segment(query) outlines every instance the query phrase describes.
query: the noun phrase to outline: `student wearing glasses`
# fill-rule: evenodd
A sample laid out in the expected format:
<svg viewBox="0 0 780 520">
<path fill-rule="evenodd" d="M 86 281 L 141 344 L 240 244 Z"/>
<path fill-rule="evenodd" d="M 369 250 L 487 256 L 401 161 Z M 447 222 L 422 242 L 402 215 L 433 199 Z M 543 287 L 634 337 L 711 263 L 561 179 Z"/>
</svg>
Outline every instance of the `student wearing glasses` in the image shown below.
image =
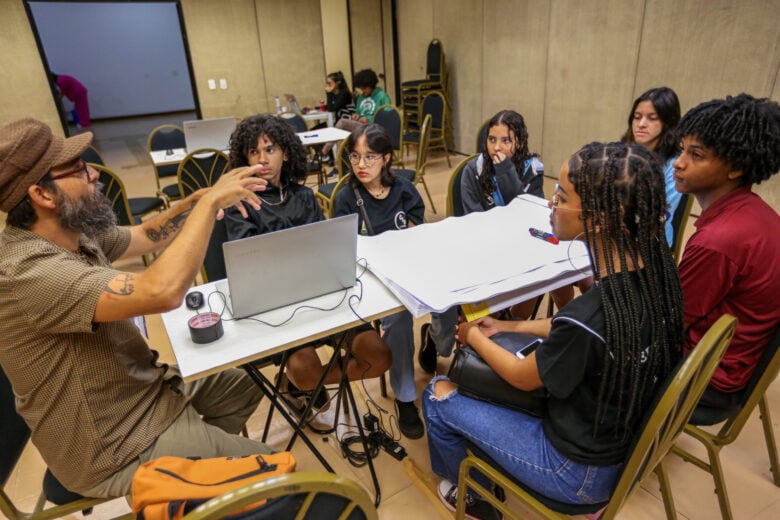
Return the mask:
<svg viewBox="0 0 780 520">
<path fill-rule="evenodd" d="M 375 235 L 388 231 L 405 229 L 422 223 L 425 209 L 423 201 L 418 191 L 410 181 L 394 175 L 391 169 L 393 147 L 389 136 L 382 126 L 374 124 L 360 125 L 348 138 L 346 146 L 353 175 L 348 185 L 337 193 L 334 205 L 334 216 L 357 214 L 359 234 Z M 417 391 L 414 379 L 414 347 L 412 314 L 405 310 L 381 320 L 384 331 L 383 339 L 389 344 L 393 354 L 393 360 L 390 369 L 390 383 L 396 398 L 399 427 L 406 437 L 414 439 L 422 437 L 424 430 L 416 405 Z"/>
<path fill-rule="evenodd" d="M 258 210 L 248 206 L 240 209 L 232 208 L 226 211 L 226 224 L 228 239 L 234 240 L 286 229 L 323 220 L 323 215 L 312 190 L 303 184 L 306 178 L 306 152 L 293 128 L 280 117 L 262 114 L 247 117 L 238 124 L 230 139 L 230 165 L 235 168 L 249 166 L 259 168 L 256 174 L 267 182 L 266 190 L 257 193 L 263 204 Z M 313 391 L 325 370 L 314 348 L 328 342 L 326 338 L 290 350 L 285 373 L 281 375 L 280 389 L 294 414 L 299 418 L 313 396 Z M 365 325 L 355 328 L 349 335 L 353 355 L 347 367 L 348 377 L 352 380 L 379 376 L 387 370 L 391 362 L 390 349 L 372 327 Z M 312 405 L 315 411 L 327 409 L 329 402 L 328 395 L 323 389 Z M 325 380 L 325 384 L 337 384 L 341 379 L 341 368 L 335 363 Z M 326 425 L 311 424 L 317 429 L 327 429 Z M 281 355 L 273 357 L 277 363 L 281 362 Z M 284 251 L 280 251 L 280 258 L 283 262 Z"/>
<path fill-rule="evenodd" d="M 167 211 L 131 227 L 118 227 L 110 202 L 101 192 L 97 172 L 78 158 L 93 140 L 90 132 L 66 139 L 54 135 L 46 123 L 24 118 L 0 128 L 0 211 L 7 212 L 6 226 L 0 237 L 0 364 L 13 387 L 18 412 L 31 430 L 31 439 L 52 472 L 67 489 L 91 497 L 116 497 L 129 494 L 133 475 L 140 464 L 159 456 L 202 457 L 235 456 L 270 452 L 272 448 L 238 434 L 263 394 L 243 370 L 233 369 L 190 383 L 183 383 L 174 367 L 160 363 L 131 318 L 177 309 L 199 271 L 216 217 L 221 219 L 223 209 L 242 200 L 257 210 L 265 181 L 253 176 L 257 168 L 238 168 L 223 175 L 212 187 L 197 191 Z M 112 267 L 112 261 L 165 250 L 142 274 L 123 272 Z"/>
</svg>

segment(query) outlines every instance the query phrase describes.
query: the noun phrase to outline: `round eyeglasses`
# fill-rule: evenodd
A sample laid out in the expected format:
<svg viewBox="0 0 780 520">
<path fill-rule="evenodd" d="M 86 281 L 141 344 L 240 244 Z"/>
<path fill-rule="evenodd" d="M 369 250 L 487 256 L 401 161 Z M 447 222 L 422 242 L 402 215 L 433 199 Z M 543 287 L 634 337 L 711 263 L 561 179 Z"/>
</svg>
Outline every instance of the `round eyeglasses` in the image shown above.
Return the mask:
<svg viewBox="0 0 780 520">
<path fill-rule="evenodd" d="M 91 181 L 93 177 L 92 173 L 90 171 L 89 165 L 83 160 L 79 160 L 72 168 L 66 171 L 59 173 L 55 175 L 51 175 L 51 179 L 54 180 L 61 179 L 73 176 L 84 176 L 87 181 Z M 97 179 L 97 175 L 93 176 Z"/>
<path fill-rule="evenodd" d="M 354 165 L 358 165 L 362 158 L 367 166 L 372 166 L 377 160 L 381 158 L 381 154 L 371 153 L 362 155 L 355 153 L 351 153 L 348 157 L 350 163 Z"/>
</svg>

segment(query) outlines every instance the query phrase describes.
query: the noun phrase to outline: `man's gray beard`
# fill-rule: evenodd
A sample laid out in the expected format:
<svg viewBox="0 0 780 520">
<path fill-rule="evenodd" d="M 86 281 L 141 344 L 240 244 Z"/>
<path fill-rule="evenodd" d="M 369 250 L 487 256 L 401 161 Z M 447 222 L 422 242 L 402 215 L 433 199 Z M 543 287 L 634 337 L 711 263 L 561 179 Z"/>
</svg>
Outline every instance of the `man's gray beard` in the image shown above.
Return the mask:
<svg viewBox="0 0 780 520">
<path fill-rule="evenodd" d="M 93 238 L 117 225 L 117 217 L 112 208 L 110 200 L 101 192 L 103 185 L 96 181 L 93 195 L 85 195 L 73 200 L 61 191 L 57 192 L 58 220 L 59 224 L 65 229 L 80 232 L 91 238 Z"/>
</svg>

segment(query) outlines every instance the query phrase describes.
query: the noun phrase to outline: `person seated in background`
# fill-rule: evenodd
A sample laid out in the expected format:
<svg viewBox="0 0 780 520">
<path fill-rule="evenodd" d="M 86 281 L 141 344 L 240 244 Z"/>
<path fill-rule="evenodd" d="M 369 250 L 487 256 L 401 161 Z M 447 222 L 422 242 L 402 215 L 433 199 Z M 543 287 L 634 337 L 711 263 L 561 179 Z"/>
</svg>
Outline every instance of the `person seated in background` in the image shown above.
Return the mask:
<svg viewBox="0 0 780 520">
<path fill-rule="evenodd" d="M 374 114 L 379 107 L 386 104 L 393 104 L 387 94 L 382 88 L 378 86 L 379 79 L 376 73 L 371 69 L 364 69 L 354 75 L 353 81 L 354 87 L 361 92 L 358 96 L 355 104 L 356 108 L 355 113 L 351 115 L 351 119 L 339 119 L 335 126 L 340 129 L 352 132 L 360 125 L 366 123 L 373 123 L 374 118 Z M 323 153 L 329 154 L 334 144 L 329 142 L 323 149 Z"/>
<path fill-rule="evenodd" d="M 678 154 L 678 139 L 674 131 L 680 119 L 681 114 L 679 101 L 675 92 L 667 87 L 658 87 L 647 90 L 634 101 L 628 117 L 628 128 L 620 141 L 640 144 L 655 153 L 662 166 L 665 182 L 668 207 L 665 224 L 665 236 L 670 247 L 674 246 L 674 232 L 672 219 L 681 199 L 681 195 L 675 188 L 673 163 Z"/>
<path fill-rule="evenodd" d="M 341 119 L 350 119 L 355 110 L 351 92 L 341 71 L 337 71 L 326 76 L 325 85 L 326 97 L 325 110 L 334 114 L 335 121 L 337 122 Z M 321 151 L 324 146 L 320 149 L 320 162 L 331 165 L 334 163 L 331 153 L 326 154 Z M 313 130 L 327 127 L 327 122 L 322 122 L 310 128 Z M 304 114 L 314 109 L 306 105 L 303 109 Z M 333 145 L 328 148 L 329 152 Z"/>
<path fill-rule="evenodd" d="M 240 210 L 232 207 L 226 211 L 226 227 L 229 240 L 235 240 L 321 221 L 324 217 L 312 190 L 303 184 L 306 178 L 306 152 L 292 127 L 279 117 L 268 115 L 254 115 L 246 118 L 239 123 L 230 138 L 230 159 L 232 167 L 237 168 L 249 166 L 258 168 L 257 175 L 268 183 L 265 191 L 256 193 L 263 205 L 257 210 L 248 205 Z M 312 396 L 312 392 L 325 370 L 315 350 L 316 346 L 328 343 L 335 345 L 338 340 L 335 336 L 287 350 L 290 354 L 279 386 L 292 410 L 300 418 Z M 392 355 L 388 346 L 370 325 L 365 324 L 355 328 L 349 333 L 352 355 L 348 363 L 347 374 L 350 380 L 380 376 L 390 367 Z M 325 384 L 337 384 L 341 379 L 341 368 L 336 362 L 326 377 Z M 313 404 L 315 410 L 326 409 L 329 402 L 328 395 L 323 389 Z M 284 261 L 284 251 L 279 251 L 280 261 Z M 277 355 L 274 362 L 281 362 L 281 355 Z"/>
<path fill-rule="evenodd" d="M 548 391 L 548 414 L 542 418 L 460 394 L 456 385 L 443 376 L 437 376 L 425 390 L 423 402 L 432 470 L 443 479 L 438 487 L 440 498 L 449 509 L 455 509 L 459 466 L 466 455 L 466 441 L 472 442 L 491 456 L 504 470 L 537 492 L 556 501 L 574 504 L 596 503 L 608 500 L 618 480 L 624 461 L 647 407 L 681 354 L 683 338 L 682 295 L 671 252 L 663 239 L 662 218 L 666 209 L 665 194 L 659 163 L 641 146 L 622 143 L 590 143 L 573 155 L 560 171 L 559 185 L 550 202 L 552 231 L 559 240 L 583 240 L 589 252 L 596 282 L 591 290 L 572 301 L 549 320 L 501 321 L 488 317 L 458 325 L 456 338 L 461 345 L 470 345 L 500 377 L 513 386 L 528 391 L 543 387 Z M 546 338 L 532 353 L 522 358 L 496 344 L 490 337 L 499 332 L 521 332 Z M 501 517 L 490 504 L 469 491 L 465 506 L 468 518 L 489 519 Z M 492 486 L 483 475 L 475 475 L 489 490 Z"/>
<path fill-rule="evenodd" d="M 142 463 L 161 456 L 198 457 L 237 456 L 271 452 L 270 447 L 237 434 L 262 398 L 261 390 L 243 370 L 231 369 L 184 385 L 175 368 L 161 363 L 130 318 L 169 311 L 179 306 L 200 269 L 215 219 L 222 217 L 222 209 L 242 201 L 259 210 L 258 194 L 267 182 L 254 176 L 259 168 L 238 168 L 223 175 L 213 187 L 199 190 L 170 209 L 131 227 L 118 227 L 110 201 L 102 194 L 97 172 L 79 158 L 93 140 L 90 132 L 66 139 L 54 135 L 45 123 L 27 118 L 0 127 L 0 210 L 9 213 L 0 240 L 0 362 L 14 389 L 17 411 L 30 428 L 32 441 L 55 476 L 69 490 L 91 497 L 115 497 L 130 494 L 132 476 Z M 114 270 L 110 262 L 165 250 L 142 274 Z"/>
<path fill-rule="evenodd" d="M 745 93 L 739 95 L 702 103 L 686 113 L 678 126 L 682 150 L 674 165 L 674 179 L 677 191 L 694 195 L 702 211 L 695 223 L 696 230 L 686 244 L 679 267 L 685 303 L 684 310 L 687 327 L 685 352 L 693 348 L 712 324 L 726 312 L 738 318 L 738 325 L 730 344 L 700 402 L 715 408 L 732 408 L 742 401 L 742 392 L 753 373 L 758 361 L 780 322 L 780 215 L 751 190 L 752 186 L 770 178 L 780 170 L 780 105 L 768 99 L 757 99 Z"/>
<path fill-rule="evenodd" d="M 411 182 L 394 174 L 391 168 L 393 153 L 392 141 L 384 128 L 376 124 L 359 125 L 347 139 L 346 146 L 353 175 L 348 186 L 339 191 L 334 202 L 334 217 L 357 213 L 359 234 L 375 235 L 394 230 L 403 230 L 423 223 L 425 207 L 420 194 Z M 417 397 L 417 390 L 414 378 L 414 354 L 413 317 L 407 309 L 381 319 L 383 338 L 394 352 L 390 372 L 390 382 L 395 398 L 399 427 L 404 436 L 411 439 L 423 437 L 424 429 L 414 402 Z"/>
</svg>

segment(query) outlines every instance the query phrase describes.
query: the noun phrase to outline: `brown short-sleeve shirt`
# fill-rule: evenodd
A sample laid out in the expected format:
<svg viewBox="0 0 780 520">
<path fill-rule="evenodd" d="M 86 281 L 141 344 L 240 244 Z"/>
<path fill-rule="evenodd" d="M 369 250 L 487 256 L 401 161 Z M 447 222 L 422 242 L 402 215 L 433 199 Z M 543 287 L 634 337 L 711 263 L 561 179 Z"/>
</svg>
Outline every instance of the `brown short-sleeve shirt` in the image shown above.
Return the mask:
<svg viewBox="0 0 780 520">
<path fill-rule="evenodd" d="M 92 488 L 133 460 L 166 429 L 186 406 L 188 398 L 172 390 L 164 380 L 165 368 L 155 364 L 156 357 L 137 328 L 128 320 L 93 324 L 94 313 L 99 297 L 109 281 L 119 274 L 110 264 L 128 248 L 130 237 L 129 229 L 117 228 L 94 240 L 81 236 L 79 254 L 74 254 L 34 233 L 8 226 L 0 236 L 0 363 L 12 383 L 17 399 L 17 409 L 32 431 L 32 440 L 51 470 L 66 487 L 77 492 Z"/>
</svg>

